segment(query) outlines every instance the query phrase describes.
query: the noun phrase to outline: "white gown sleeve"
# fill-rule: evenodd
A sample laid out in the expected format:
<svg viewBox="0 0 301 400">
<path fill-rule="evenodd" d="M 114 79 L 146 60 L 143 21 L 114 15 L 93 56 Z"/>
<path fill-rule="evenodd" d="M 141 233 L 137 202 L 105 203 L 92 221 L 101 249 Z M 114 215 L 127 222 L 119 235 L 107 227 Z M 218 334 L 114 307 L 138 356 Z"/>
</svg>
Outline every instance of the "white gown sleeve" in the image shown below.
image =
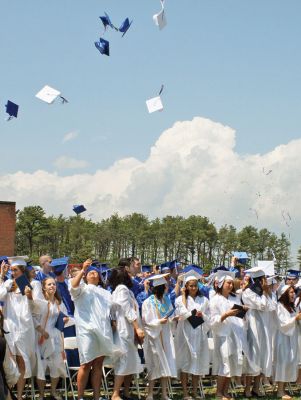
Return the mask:
<svg viewBox="0 0 301 400">
<path fill-rule="evenodd" d="M 289 336 L 293 336 L 295 333 L 296 321 L 295 316 L 291 316 L 289 312 L 284 308 L 282 304 L 278 303 L 277 311 L 277 315 L 279 323 L 279 330 L 285 335 Z"/>
<path fill-rule="evenodd" d="M 129 292 L 128 294 L 129 289 L 125 286 L 123 285 L 119 285 L 115 290 L 113 294 L 113 303 L 117 304 L 118 305 L 123 309 L 124 313 L 126 319 L 131 323 L 137 319 L 137 315 L 134 309 L 131 305 L 129 299 Z"/>
</svg>

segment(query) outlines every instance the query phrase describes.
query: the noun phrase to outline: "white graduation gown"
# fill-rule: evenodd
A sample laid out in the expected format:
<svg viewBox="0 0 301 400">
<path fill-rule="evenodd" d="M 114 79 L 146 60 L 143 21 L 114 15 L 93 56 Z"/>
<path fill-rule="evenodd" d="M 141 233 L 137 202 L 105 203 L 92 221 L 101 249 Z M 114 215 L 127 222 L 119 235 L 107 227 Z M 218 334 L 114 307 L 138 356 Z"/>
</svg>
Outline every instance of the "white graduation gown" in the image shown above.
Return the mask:
<svg viewBox="0 0 301 400">
<path fill-rule="evenodd" d="M 157 310 L 151 302 L 150 297 L 142 303 L 142 318 L 145 331 L 144 354 L 149 377 L 149 381 L 163 377 L 177 377 L 177 372 L 175 351 L 174 340 L 172 332 L 172 326 L 173 322 L 168 322 L 165 324 L 160 324 L 159 320 L 161 317 L 157 314 Z"/>
<path fill-rule="evenodd" d="M 70 292 L 75 305 L 75 311 L 74 316 L 76 328 L 79 354 L 81 364 L 86 364 L 101 356 L 112 356 L 120 354 L 113 342 L 113 335 L 111 325 L 110 315 L 112 304 L 112 297 L 110 293 L 101 287 L 90 284 L 85 284 L 82 280 L 78 288 L 73 288 L 71 285 Z"/>
<path fill-rule="evenodd" d="M 3 311 L 4 317 L 4 330 L 8 332 L 5 336 L 7 343 L 12 355 L 21 355 L 25 364 L 25 373 L 24 377 L 28 378 L 32 376 L 36 365 L 35 344 L 35 332 L 31 309 L 33 308 L 32 301 L 27 299 L 25 295 L 23 296 L 18 288 L 13 292 L 9 292 L 13 283 L 13 280 L 9 280 L 0 283 L 0 301 L 4 301 Z"/>
<path fill-rule="evenodd" d="M 176 314 L 180 317 L 177 325 L 175 339 L 176 356 L 177 368 L 179 372 L 183 372 L 195 375 L 209 375 L 209 366 L 210 360 L 207 333 L 209 329 L 209 302 L 207 298 L 203 296 L 197 296 L 194 300 L 190 295 L 186 298 L 186 307 L 183 302 L 183 297 L 179 296 L 176 300 L 175 304 L 176 308 Z M 191 316 L 191 311 L 195 309 L 203 313 L 203 318 L 205 322 L 194 329 L 187 319 Z"/>
<path fill-rule="evenodd" d="M 267 377 L 272 376 L 272 357 L 273 327 L 271 323 L 271 315 L 270 313 L 276 310 L 277 304 L 274 297 L 270 297 L 265 295 L 260 296 L 248 288 L 242 293 L 242 301 L 250 309 L 247 313 L 247 337 L 248 349 L 246 361 L 245 372 L 248 375 L 256 376 L 261 373 Z"/>
<path fill-rule="evenodd" d="M 227 298 L 217 293 L 209 302 L 210 308 L 210 322 L 212 330 L 214 343 L 213 364 L 213 374 L 226 377 L 242 376 L 243 360 L 243 355 L 246 351 L 246 339 L 245 322 L 243 319 L 236 317 L 228 317 L 222 323 L 221 316 L 232 308 L 234 304 L 240 304 L 240 300 L 235 296 L 230 296 Z"/>
<path fill-rule="evenodd" d="M 40 333 L 37 332 L 37 348 L 41 359 L 40 363 L 38 359 L 38 370 L 37 375 L 39 379 L 45 380 L 46 371 L 49 369 L 49 373 L 52 378 L 62 377 L 66 377 L 66 370 L 63 357 L 64 345 L 63 333 L 58 330 L 55 326 L 60 311 L 67 315 L 67 310 L 63 303 L 59 305 L 56 303 L 50 303 L 46 300 L 38 299 L 34 300 L 35 310 L 40 316 L 40 326 L 49 334 L 49 338 L 44 340 L 43 343 L 39 344 L 41 337 Z"/>
<path fill-rule="evenodd" d="M 274 352 L 274 381 L 279 382 L 295 382 L 297 378 L 298 360 L 299 359 L 298 348 L 297 320 L 295 320 L 296 312 L 291 313 L 279 302 L 277 306 L 278 328 L 275 335 Z"/>
<path fill-rule="evenodd" d="M 114 343 L 122 350 L 123 354 L 114 363 L 114 369 L 115 375 L 122 376 L 141 373 L 143 369 L 136 344 L 135 343 L 135 332 L 132 324 L 136 319 L 139 326 L 141 326 L 139 311 L 139 307 L 132 291 L 127 288 L 128 287 L 120 283 L 116 288 L 112 294 L 114 319 L 116 318 L 117 327 L 114 333 Z"/>
</svg>

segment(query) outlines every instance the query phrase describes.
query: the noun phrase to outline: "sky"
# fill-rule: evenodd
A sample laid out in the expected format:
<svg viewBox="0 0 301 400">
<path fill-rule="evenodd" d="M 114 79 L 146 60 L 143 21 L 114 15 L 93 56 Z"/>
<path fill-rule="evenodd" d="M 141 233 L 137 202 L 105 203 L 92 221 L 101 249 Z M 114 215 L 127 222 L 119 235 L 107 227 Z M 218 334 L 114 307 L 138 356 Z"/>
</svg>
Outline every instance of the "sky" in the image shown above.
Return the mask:
<svg viewBox="0 0 301 400">
<path fill-rule="evenodd" d="M 266 0 L 164 0 L 167 25 L 161 32 L 151 19 L 161 8 L 160 0 L 14 0 L 7 2 L 0 0 L 0 96 L 2 107 L 0 111 L 1 162 L 0 177 L 1 200 L 17 201 L 17 208 L 35 204 L 41 205 L 48 215 L 72 215 L 72 205 L 84 203 L 88 210 L 84 217 L 98 220 L 118 211 L 122 215 L 136 211 L 152 217 L 198 214 L 208 216 L 218 227 L 226 223 L 240 228 L 248 224 L 287 234 L 292 242 L 293 254 L 300 245 L 301 135 L 301 83 L 300 0 Z M 65 105 L 57 101 L 49 105 L 36 98 L 35 94 L 46 84 L 58 89 L 69 102 Z M 125 36 L 111 30 L 104 31 L 99 17 L 106 11 L 118 27 L 127 16 L 134 22 Z M 157 95 L 164 83 L 162 96 L 164 111 L 149 114 L 144 101 Z M 6 122 L 5 106 L 8 99 L 20 105 L 18 118 Z M 93 44 L 101 36 L 110 41 L 110 57 L 100 54 Z"/>
</svg>

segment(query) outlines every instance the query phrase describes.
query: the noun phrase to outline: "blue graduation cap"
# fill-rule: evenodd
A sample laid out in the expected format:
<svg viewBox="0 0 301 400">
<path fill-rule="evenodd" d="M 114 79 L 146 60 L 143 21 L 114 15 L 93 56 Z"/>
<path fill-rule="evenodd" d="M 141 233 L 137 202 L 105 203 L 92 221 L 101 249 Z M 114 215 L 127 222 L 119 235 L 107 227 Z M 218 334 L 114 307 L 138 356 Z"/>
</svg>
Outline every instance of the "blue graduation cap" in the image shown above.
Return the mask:
<svg viewBox="0 0 301 400">
<path fill-rule="evenodd" d="M 184 268 L 182 272 L 185 273 L 186 273 L 192 270 L 196 272 L 201 275 L 203 275 L 203 271 L 202 268 L 196 265 L 192 264 L 188 265 Z"/>
<path fill-rule="evenodd" d="M 119 31 L 123 33 L 122 37 L 124 36 L 130 27 L 133 21 L 131 21 L 130 23 L 129 18 L 126 18 L 122 23 L 119 29 Z"/>
<path fill-rule="evenodd" d="M 106 40 L 102 38 L 100 38 L 98 42 L 94 42 L 95 46 L 99 51 L 100 53 L 108 56 L 110 55 L 109 46 L 109 41 Z"/>
<path fill-rule="evenodd" d="M 106 29 L 108 25 L 109 26 L 114 29 L 116 29 L 114 25 L 113 25 L 109 16 L 105 11 L 104 14 L 106 15 L 98 17 L 100 18 L 103 24 L 105 29 Z"/>
<path fill-rule="evenodd" d="M 5 104 L 6 110 L 6 112 L 9 116 L 8 120 L 10 120 L 14 117 L 17 118 L 19 106 L 16 104 L 8 100 L 6 106 Z"/>
<path fill-rule="evenodd" d="M 6 264 L 8 264 L 8 256 L 0 256 L 0 266 L 2 262 L 5 261 Z"/>
<path fill-rule="evenodd" d="M 57 275 L 61 274 L 66 268 L 69 262 L 69 257 L 63 257 L 61 258 L 53 259 L 50 265 L 53 269 L 53 272 Z"/>
<path fill-rule="evenodd" d="M 292 269 L 288 269 L 290 270 L 287 270 L 286 279 L 298 279 L 300 277 L 301 271 Z"/>
<path fill-rule="evenodd" d="M 232 252 L 232 255 L 237 258 L 239 263 L 242 264 L 246 264 L 246 263 L 249 258 L 247 253 L 245 252 L 241 252 L 236 251 Z"/>
<path fill-rule="evenodd" d="M 86 207 L 85 209 L 84 205 L 73 205 L 73 210 L 77 215 L 80 214 L 81 214 L 81 213 L 86 211 Z"/>
<path fill-rule="evenodd" d="M 143 265 L 141 268 L 142 272 L 147 273 L 151 273 L 152 271 L 152 266 L 150 265 Z"/>
</svg>

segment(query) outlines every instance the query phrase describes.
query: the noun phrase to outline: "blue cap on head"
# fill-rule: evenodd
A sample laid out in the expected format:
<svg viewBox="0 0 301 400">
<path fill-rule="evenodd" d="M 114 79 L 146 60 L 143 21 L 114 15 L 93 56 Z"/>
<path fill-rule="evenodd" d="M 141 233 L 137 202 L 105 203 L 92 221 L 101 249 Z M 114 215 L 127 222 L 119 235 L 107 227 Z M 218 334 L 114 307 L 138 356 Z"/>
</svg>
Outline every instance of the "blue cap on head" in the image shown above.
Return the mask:
<svg viewBox="0 0 301 400">
<path fill-rule="evenodd" d="M 84 205 L 74 205 L 73 208 L 73 210 L 77 215 L 82 213 L 82 212 L 86 211 L 86 207 L 85 209 Z"/>
<path fill-rule="evenodd" d="M 10 118 L 14 117 L 17 118 L 19 106 L 16 104 L 8 100 L 6 106 L 5 104 L 6 109 L 6 113 L 10 116 Z"/>
<path fill-rule="evenodd" d="M 110 42 L 102 38 L 100 38 L 98 42 L 94 42 L 95 46 L 99 51 L 100 53 L 109 56 L 110 54 L 109 43 Z"/>
<path fill-rule="evenodd" d="M 119 29 L 119 31 L 123 33 L 122 37 L 123 37 L 130 27 L 133 21 L 131 21 L 130 23 L 129 18 L 126 18 L 122 23 Z"/>
<path fill-rule="evenodd" d="M 141 268 L 142 272 L 147 273 L 151 273 L 152 271 L 152 266 L 150 265 L 143 265 Z"/>
<path fill-rule="evenodd" d="M 69 262 L 69 257 L 63 257 L 61 258 L 53 259 L 50 265 L 52 268 L 55 274 L 59 274 L 63 272 L 66 268 Z"/>
<path fill-rule="evenodd" d="M 185 273 L 186 273 L 192 270 L 196 272 L 201 275 L 203 275 L 203 271 L 202 268 L 196 265 L 192 264 L 188 265 L 184 268 L 182 272 Z"/>
<path fill-rule="evenodd" d="M 300 275 L 301 271 L 292 269 L 288 269 L 290 270 L 287 270 L 286 280 L 287 278 L 290 279 L 298 279 Z"/>
</svg>

